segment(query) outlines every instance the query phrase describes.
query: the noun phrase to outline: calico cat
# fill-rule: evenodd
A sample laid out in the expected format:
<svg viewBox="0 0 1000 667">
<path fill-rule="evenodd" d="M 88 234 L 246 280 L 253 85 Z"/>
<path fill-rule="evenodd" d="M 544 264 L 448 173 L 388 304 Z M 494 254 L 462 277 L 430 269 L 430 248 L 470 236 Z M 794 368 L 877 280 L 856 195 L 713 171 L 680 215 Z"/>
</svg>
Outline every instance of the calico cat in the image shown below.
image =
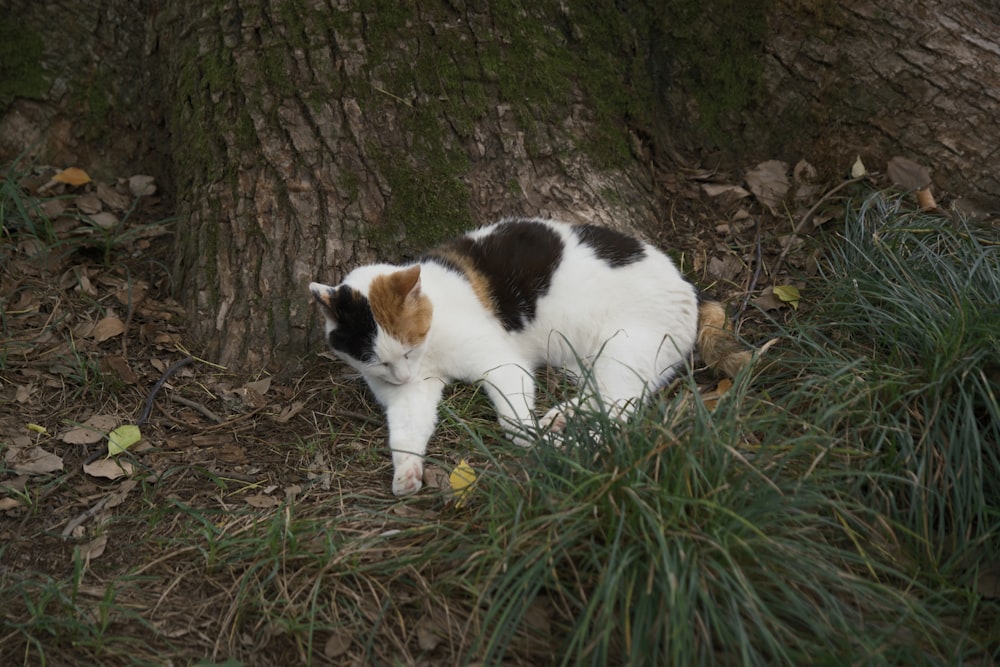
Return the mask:
<svg viewBox="0 0 1000 667">
<path fill-rule="evenodd" d="M 528 445 L 539 428 L 559 430 L 574 407 L 585 403 L 609 409 L 626 419 L 636 402 L 669 381 L 696 345 L 705 361 L 732 375 L 750 358 L 724 329 L 725 315 L 720 303 L 703 301 L 666 255 L 639 239 L 596 225 L 570 224 L 541 219 L 508 219 L 469 233 L 428 253 L 417 262 L 403 266 L 380 264 L 358 267 L 335 287 L 311 282 L 310 289 L 325 317 L 328 344 L 337 355 L 363 375 L 377 399 L 385 407 L 394 466 L 393 493 L 407 495 L 422 488 L 423 456 L 435 425 L 444 386 L 455 380 L 481 383 L 497 411 L 501 425 L 516 443 Z M 535 369 L 545 365 L 566 369 L 570 376 L 588 377 L 585 394 L 535 420 Z"/>
</svg>

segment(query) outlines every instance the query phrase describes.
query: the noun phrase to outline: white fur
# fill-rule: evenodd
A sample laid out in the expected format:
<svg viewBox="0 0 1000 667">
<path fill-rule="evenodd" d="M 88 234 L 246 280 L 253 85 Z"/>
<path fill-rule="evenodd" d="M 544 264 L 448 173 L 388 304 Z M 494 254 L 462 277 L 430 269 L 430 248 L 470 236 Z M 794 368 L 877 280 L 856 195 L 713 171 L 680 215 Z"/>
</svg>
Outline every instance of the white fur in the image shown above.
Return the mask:
<svg viewBox="0 0 1000 667">
<path fill-rule="evenodd" d="M 480 303 L 466 278 L 433 262 L 422 263 L 419 287 L 434 306 L 431 328 L 423 345 L 409 350 L 379 329 L 374 346 L 379 359 L 371 365 L 346 357 L 346 361 L 363 373 L 378 400 L 385 406 L 395 469 L 393 492 L 398 495 L 413 493 L 421 487 L 423 456 L 436 423 L 437 407 L 444 387 L 452 381 L 481 382 L 494 404 L 501 424 L 518 444 L 531 444 L 530 432 L 539 425 L 534 416 L 535 386 L 533 371 L 544 364 L 565 369 L 576 375 L 590 377 L 598 396 L 586 395 L 573 403 L 596 401 L 626 417 L 639 399 L 671 379 L 675 368 L 695 346 L 698 312 L 696 293 L 667 256 L 646 243 L 644 258 L 627 266 L 612 268 L 586 245 L 579 243 L 568 225 L 539 219 L 562 236 L 564 243 L 563 255 L 547 293 L 538 300 L 535 319 L 519 332 L 506 332 L 499 320 Z M 354 270 L 344 282 L 365 294 L 373 277 L 403 268 L 377 264 Z M 542 425 L 558 425 L 566 408 L 556 408 L 543 418 Z M 492 226 L 473 233 L 475 237 L 488 234 Z"/>
</svg>

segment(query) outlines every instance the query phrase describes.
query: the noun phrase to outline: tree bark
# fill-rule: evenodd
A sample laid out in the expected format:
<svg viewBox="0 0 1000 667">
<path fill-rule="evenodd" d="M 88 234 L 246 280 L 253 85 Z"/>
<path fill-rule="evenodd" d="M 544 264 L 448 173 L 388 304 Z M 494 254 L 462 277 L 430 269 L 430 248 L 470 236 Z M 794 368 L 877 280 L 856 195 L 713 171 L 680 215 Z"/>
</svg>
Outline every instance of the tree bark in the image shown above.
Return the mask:
<svg viewBox="0 0 1000 667">
<path fill-rule="evenodd" d="M 48 91 L 38 99 L 19 99 L 0 117 L 0 160 L 7 162 L 26 149 L 55 164 L 151 173 L 177 196 L 176 280 L 203 354 L 238 369 L 279 368 L 319 347 L 318 319 L 304 286 L 313 279 L 335 282 L 353 265 L 375 259 L 406 260 L 445 236 L 504 215 L 545 215 L 639 229 L 656 223 L 659 212 L 648 162 L 675 153 L 726 159 L 741 168 L 764 158 L 804 158 L 838 176 L 859 153 L 871 168 L 899 153 L 932 168 L 937 186 L 950 193 L 1000 199 L 1000 174 L 995 167 L 1000 140 L 1000 32 L 995 4 L 985 0 L 849 0 L 839 3 L 780 0 L 723 0 L 634 3 L 498 2 L 478 7 L 457 0 L 411 3 L 385 0 L 224 0 L 216 4 L 73 0 L 38 3 L 13 0 L 12 14 L 46 38 L 42 63 Z"/>
<path fill-rule="evenodd" d="M 471 10 L 443 3 L 362 3 L 340 2 L 332 6 L 232 0 L 213 7 L 179 9 L 158 26 L 168 89 L 177 93 L 169 106 L 179 203 L 186 222 L 179 235 L 176 272 L 192 310 L 192 320 L 212 356 L 226 364 L 254 368 L 316 348 L 318 318 L 305 286 L 314 279 L 335 283 L 354 265 L 377 259 L 403 261 L 446 237 L 504 215 L 543 215 L 622 226 L 649 224 L 654 218 L 648 169 L 630 157 L 606 168 L 577 146 L 596 141 L 595 121 L 571 75 L 586 63 L 566 43 L 572 38 L 549 26 L 553 8 L 543 3 L 509 17 L 491 9 Z M 550 98 L 531 103 L 518 98 L 517 85 L 548 86 Z M 544 73 L 565 74 L 566 79 L 547 84 L 526 68 L 535 65 Z M 523 51 L 538 52 L 537 63 L 523 59 Z"/>
<path fill-rule="evenodd" d="M 1000 6 L 989 0 L 849 0 L 837 3 L 776 0 L 768 12 L 768 28 L 761 61 L 760 87 L 754 103 L 725 119 L 728 131 L 741 137 L 738 147 L 743 162 L 781 157 L 794 161 L 804 156 L 819 167 L 843 176 L 859 154 L 869 167 L 884 171 L 887 160 L 898 154 L 930 167 L 935 183 L 943 193 L 976 197 L 995 211 L 1000 211 L 1000 55 Z"/>
</svg>

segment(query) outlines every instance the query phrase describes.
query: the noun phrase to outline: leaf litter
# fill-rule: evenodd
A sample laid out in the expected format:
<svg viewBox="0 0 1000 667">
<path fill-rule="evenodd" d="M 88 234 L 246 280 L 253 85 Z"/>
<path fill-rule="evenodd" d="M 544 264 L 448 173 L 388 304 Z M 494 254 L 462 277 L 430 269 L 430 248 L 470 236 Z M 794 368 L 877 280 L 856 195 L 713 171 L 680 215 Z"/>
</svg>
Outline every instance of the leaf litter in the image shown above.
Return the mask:
<svg viewBox="0 0 1000 667">
<path fill-rule="evenodd" d="M 337 527 L 370 540 L 406 540 L 411 522 L 434 523 L 450 497 L 457 505 L 476 499 L 476 472 L 464 443 L 434 441 L 433 448 L 451 448 L 453 467 L 425 466 L 425 486 L 439 491 L 392 504 L 392 512 L 373 513 L 363 499 L 387 499 L 391 470 L 381 413 L 356 380 L 344 376 L 342 367 L 325 360 L 299 375 L 240 377 L 199 360 L 166 379 L 146 425 L 117 443 L 117 456 L 110 456 L 108 435 L 121 426 L 135 426 L 151 388 L 181 359 L 198 354 L 185 348 L 184 308 L 171 297 L 171 225 L 154 179 L 138 175 L 98 184 L 78 173 L 39 170 L 23 188 L 23 196 L 39 203 L 27 220 L 5 220 L 0 253 L 0 296 L 9 336 L 0 343 L 0 399 L 13 410 L 0 410 L 4 470 L 0 470 L 0 536 L 8 545 L 4 558 L 59 577 L 66 569 L 68 540 L 100 582 L 134 571 L 161 583 L 146 591 L 128 589 L 118 594 L 140 614 L 157 609 L 157 632 L 173 637 L 223 636 L 219 607 L 231 602 L 208 590 L 235 591 L 243 584 L 225 580 L 227 567 L 213 573 L 181 556 L 196 545 L 196 537 L 180 535 L 170 551 L 135 541 L 147 534 L 168 535 L 176 519 L 136 532 L 135 520 L 150 503 L 218 517 L 208 522 L 219 535 L 240 532 L 294 507 L 297 517 L 334 513 L 350 518 Z M 812 219 L 811 231 L 840 201 L 829 193 L 840 185 L 803 160 L 792 168 L 774 159 L 747 170 L 743 178 L 705 169 L 677 170 L 661 178 L 669 221 L 648 235 L 660 245 L 682 252 L 684 270 L 713 296 L 734 305 L 745 322 L 763 321 L 756 307 L 737 309 L 743 299 L 778 318 L 792 316 L 806 270 L 807 258 L 792 244 L 778 241 L 795 230 L 787 220 Z M 462 610 L 416 608 L 398 636 L 384 623 L 375 653 L 386 658 L 419 649 L 441 658 L 456 646 Z M 355 661 L 364 649 L 351 627 L 337 625 L 317 638 L 318 660 Z M 542 629 L 536 653 L 543 662 L 552 655 L 553 604 L 540 598 L 529 606 L 533 624 Z M 705 402 L 714 408 L 732 386 L 715 378 L 702 384 Z M 382 613 L 375 592 L 373 600 L 357 600 L 353 608 L 375 620 Z M 218 647 L 195 639 L 188 658 L 198 661 Z M 403 548 L 382 542 L 352 557 L 376 559 L 378 550 Z M 842 174 L 850 168 L 837 164 L 825 171 Z M 219 577 L 210 587 L 192 581 Z M 324 356 L 318 339 L 313 352 Z"/>
</svg>

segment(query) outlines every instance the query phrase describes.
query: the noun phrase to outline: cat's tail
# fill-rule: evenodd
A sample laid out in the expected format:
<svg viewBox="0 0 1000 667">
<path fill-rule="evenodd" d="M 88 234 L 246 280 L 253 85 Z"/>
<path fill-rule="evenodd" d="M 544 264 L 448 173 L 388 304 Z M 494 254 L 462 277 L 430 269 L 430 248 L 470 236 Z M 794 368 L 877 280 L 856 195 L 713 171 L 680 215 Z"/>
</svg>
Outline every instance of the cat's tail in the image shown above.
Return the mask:
<svg viewBox="0 0 1000 667">
<path fill-rule="evenodd" d="M 703 361 L 708 365 L 727 376 L 732 378 L 752 360 L 752 352 L 739 343 L 728 323 L 725 309 L 721 303 L 713 301 L 702 301 L 699 306 L 697 341 L 697 349 Z"/>
</svg>

